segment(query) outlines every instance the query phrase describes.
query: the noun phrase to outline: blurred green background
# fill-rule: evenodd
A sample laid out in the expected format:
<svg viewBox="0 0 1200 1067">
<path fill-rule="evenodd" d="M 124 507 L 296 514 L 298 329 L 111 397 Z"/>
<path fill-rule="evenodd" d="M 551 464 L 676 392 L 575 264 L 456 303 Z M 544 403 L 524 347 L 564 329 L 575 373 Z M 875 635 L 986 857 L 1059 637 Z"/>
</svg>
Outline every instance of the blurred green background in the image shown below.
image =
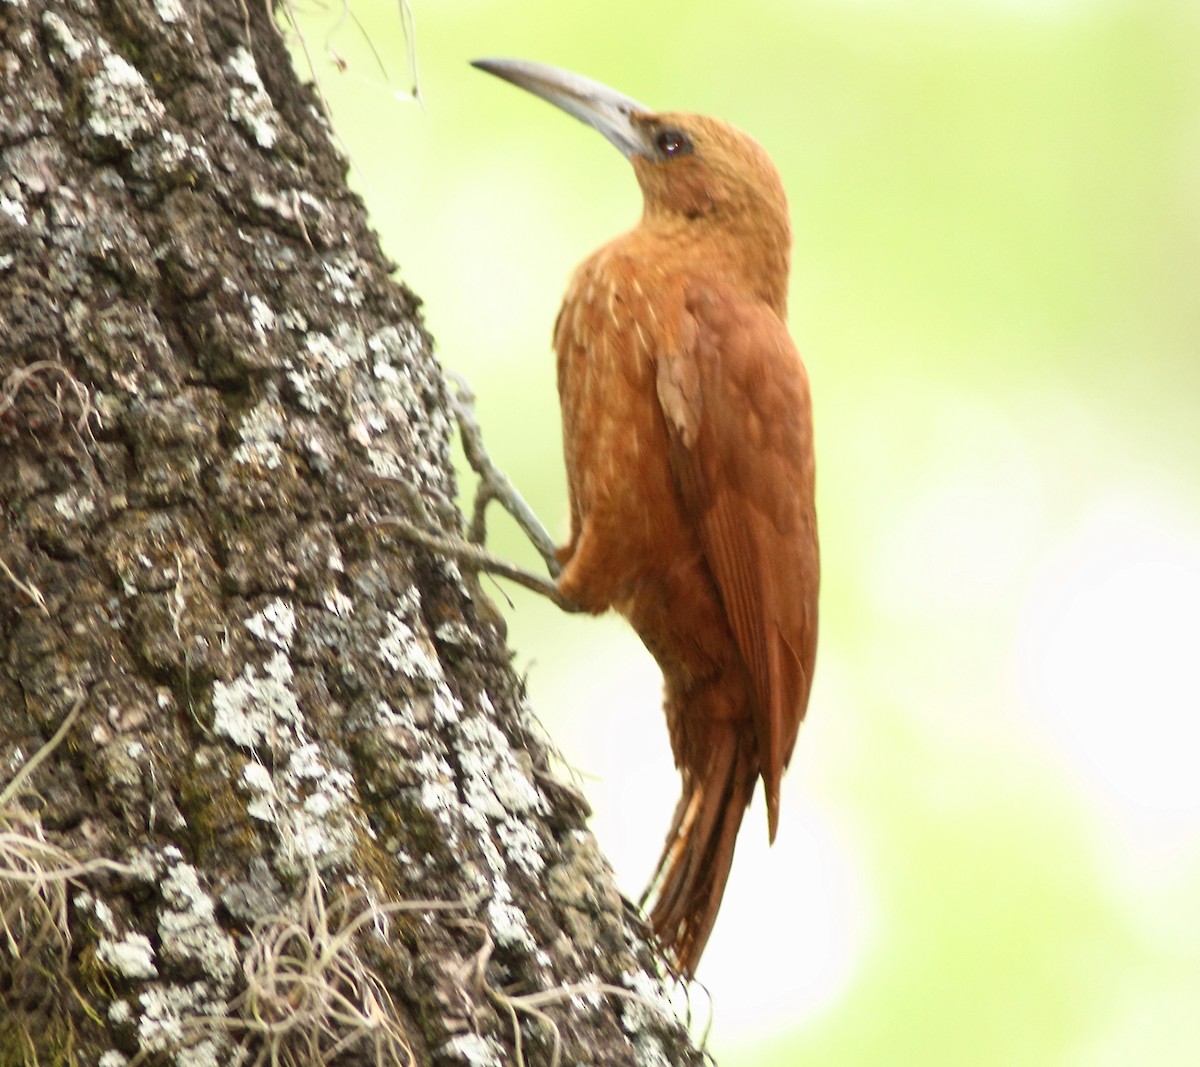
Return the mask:
<svg viewBox="0 0 1200 1067">
<path fill-rule="evenodd" d="M 754 134 L 774 156 L 791 197 L 795 236 L 790 326 L 811 372 L 816 404 L 820 517 L 824 559 L 823 626 L 814 699 L 785 788 L 780 840 L 768 852 L 761 803 L 748 814 L 729 891 L 700 974 L 713 1000 L 711 1046 L 721 1065 L 1188 1065 L 1200 1063 L 1200 482 L 1200 6 L 1191 0 L 827 0 L 724 3 L 413 1 L 423 109 L 406 97 L 410 77 L 396 0 L 354 0 L 348 20 L 337 5 L 303 10 L 305 37 L 370 213 L 402 277 L 423 299 L 442 362 L 471 380 L 491 451 L 559 538 L 567 513 L 549 332 L 570 270 L 587 253 L 637 220 L 641 201 L 627 163 L 596 134 L 533 98 L 468 67 L 470 57 L 507 54 L 575 68 L 656 107 L 711 112 Z M 637 895 L 655 860 L 679 788 L 665 740 L 657 669 L 619 619 L 565 618 L 537 599 L 511 592 L 510 635 L 537 713 L 592 797 L 595 828 L 627 894 Z M 535 564 L 512 528 L 494 519 L 494 549 Z"/>
</svg>

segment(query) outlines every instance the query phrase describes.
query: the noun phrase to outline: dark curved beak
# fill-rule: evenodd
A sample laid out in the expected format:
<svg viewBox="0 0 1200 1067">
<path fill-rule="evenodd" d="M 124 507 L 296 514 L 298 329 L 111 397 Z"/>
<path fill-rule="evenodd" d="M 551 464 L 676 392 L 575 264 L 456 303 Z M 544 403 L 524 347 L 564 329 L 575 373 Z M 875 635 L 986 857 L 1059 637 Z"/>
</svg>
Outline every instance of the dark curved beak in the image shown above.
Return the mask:
<svg viewBox="0 0 1200 1067">
<path fill-rule="evenodd" d="M 513 59 L 482 59 L 472 61 L 472 65 L 507 81 L 538 96 L 599 131 L 627 158 L 648 154 L 650 149 L 644 129 L 632 121 L 634 116 L 651 114 L 648 108 L 608 87 L 578 74 L 543 64 Z"/>
</svg>

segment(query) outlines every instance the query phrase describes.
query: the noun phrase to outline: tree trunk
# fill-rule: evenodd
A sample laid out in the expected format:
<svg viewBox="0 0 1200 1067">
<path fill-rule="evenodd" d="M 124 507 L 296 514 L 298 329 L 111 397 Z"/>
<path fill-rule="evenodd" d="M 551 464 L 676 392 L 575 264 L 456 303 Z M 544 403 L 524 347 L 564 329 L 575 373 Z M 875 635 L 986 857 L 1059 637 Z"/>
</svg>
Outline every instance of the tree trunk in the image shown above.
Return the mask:
<svg viewBox="0 0 1200 1067">
<path fill-rule="evenodd" d="M 640 918 L 621 897 L 588 829 L 583 799 L 554 778 L 490 607 L 456 565 L 381 534 L 377 520 L 390 513 L 457 531 L 447 392 L 410 294 L 393 282 L 311 93 L 300 86 L 264 5 L 246 0 L 0 0 L 0 1001 L 0 1063 L 152 1063 L 691 1064 L 702 1060 L 666 1004 Z"/>
</svg>

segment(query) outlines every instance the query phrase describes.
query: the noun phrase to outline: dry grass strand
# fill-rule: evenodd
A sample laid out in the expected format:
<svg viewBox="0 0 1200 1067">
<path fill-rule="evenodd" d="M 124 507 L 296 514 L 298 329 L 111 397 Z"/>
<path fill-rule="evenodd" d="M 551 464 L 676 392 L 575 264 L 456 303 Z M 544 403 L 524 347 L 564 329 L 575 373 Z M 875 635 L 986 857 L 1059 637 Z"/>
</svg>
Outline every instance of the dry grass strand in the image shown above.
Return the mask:
<svg viewBox="0 0 1200 1067">
<path fill-rule="evenodd" d="M 61 743 L 78 718 L 86 701 L 86 694 L 79 696 L 52 737 L 21 766 L 0 793 L 0 936 L 10 956 L 18 961 L 35 955 L 50 945 L 65 962 L 70 943 L 67 907 L 67 885 L 101 871 L 127 872 L 129 867 L 107 859 L 76 860 L 67 850 L 46 840 L 39 819 L 25 811 L 17 801 L 29 792 L 29 778 Z"/>
<path fill-rule="evenodd" d="M 401 913 L 475 908 L 479 901 L 409 900 L 380 905 L 370 903 L 351 913 L 349 897 L 330 905 L 316 864 L 309 858 L 309 873 L 297 915 L 267 915 L 255 925 L 243 964 L 245 988 L 230 1004 L 226 1014 L 183 1019 L 183 1048 L 220 1035 L 235 1038 L 241 1062 L 253 1067 L 315 1067 L 351 1053 L 372 1067 L 415 1067 L 415 1056 L 399 1019 L 397 1008 L 383 981 L 359 953 L 356 938 L 369 923 L 386 927 L 388 917 Z M 129 1067 L 137 1067 L 148 1055 L 164 1050 L 144 1047 Z"/>
<path fill-rule="evenodd" d="M 498 1007 L 506 1011 L 512 1024 L 514 1039 L 514 1052 L 516 1067 L 527 1067 L 519 1016 L 525 1015 L 541 1024 L 550 1034 L 552 1045 L 548 1067 L 560 1067 L 562 1054 L 562 1036 L 559 1026 L 544 1008 L 564 1002 L 578 996 L 609 996 L 640 1004 L 654 1012 L 661 1012 L 660 1005 L 634 990 L 601 982 L 585 982 L 559 986 L 546 990 L 523 994 L 515 994 L 494 988 L 486 979 L 487 964 L 494 947 L 494 941 L 486 925 L 478 920 L 464 919 L 456 923 L 460 928 L 478 931 L 483 935 L 483 941 L 470 967 L 477 986 Z"/>
</svg>

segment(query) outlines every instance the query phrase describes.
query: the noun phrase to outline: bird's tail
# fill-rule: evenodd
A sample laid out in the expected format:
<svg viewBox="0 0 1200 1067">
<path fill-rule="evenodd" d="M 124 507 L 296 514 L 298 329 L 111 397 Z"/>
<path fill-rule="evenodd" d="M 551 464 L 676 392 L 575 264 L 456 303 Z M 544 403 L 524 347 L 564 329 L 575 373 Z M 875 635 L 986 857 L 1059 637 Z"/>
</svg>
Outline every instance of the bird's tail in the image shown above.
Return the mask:
<svg viewBox="0 0 1200 1067">
<path fill-rule="evenodd" d="M 759 776 L 753 738 L 729 725 L 727 735 L 715 738 L 708 748 L 708 765 L 701 774 L 684 769 L 683 791 L 654 876 L 645 895 L 655 894 L 649 920 L 656 935 L 679 974 L 692 978 L 716 919 L 731 868 L 738 831 Z"/>
</svg>

